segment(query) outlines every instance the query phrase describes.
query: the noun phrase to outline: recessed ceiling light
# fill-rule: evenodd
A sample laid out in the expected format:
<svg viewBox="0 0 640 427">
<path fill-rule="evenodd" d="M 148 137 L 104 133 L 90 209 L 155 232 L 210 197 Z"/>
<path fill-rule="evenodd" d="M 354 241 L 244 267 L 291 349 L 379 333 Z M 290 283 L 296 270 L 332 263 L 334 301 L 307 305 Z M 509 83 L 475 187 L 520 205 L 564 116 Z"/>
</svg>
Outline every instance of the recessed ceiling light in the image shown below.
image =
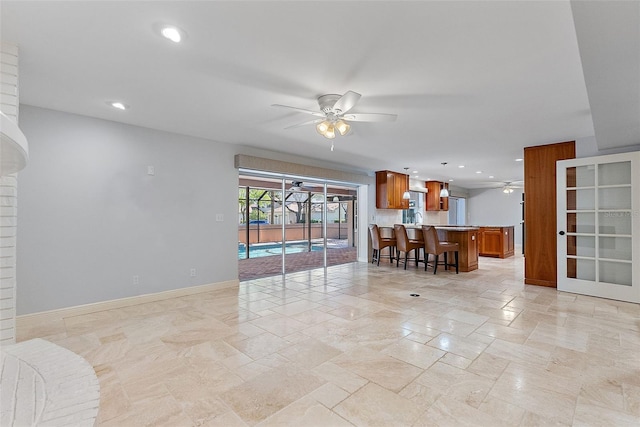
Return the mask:
<svg viewBox="0 0 640 427">
<path fill-rule="evenodd" d="M 476 174 L 480 174 L 483 172 L 481 171 L 476 171 Z"/>
<path fill-rule="evenodd" d="M 514 160 L 517 162 L 520 162 L 524 160 L 522 158 L 518 158 Z"/>
<path fill-rule="evenodd" d="M 489 176 L 490 180 L 491 179 L 495 177 L 492 175 Z"/>
<path fill-rule="evenodd" d="M 449 179 L 449 182 L 453 182 L 454 180 L 453 179 Z"/>
<path fill-rule="evenodd" d="M 413 173 L 416 174 L 419 172 L 416 170 L 414 170 Z"/>
<path fill-rule="evenodd" d="M 174 26 L 165 26 L 160 30 L 162 36 L 169 40 L 170 40 L 175 43 L 179 43 L 182 41 L 183 37 L 183 31 L 182 31 L 178 28 Z"/>
<path fill-rule="evenodd" d="M 463 168 L 466 166 L 462 165 L 459 165 L 458 168 Z"/>
<path fill-rule="evenodd" d="M 119 101 L 112 101 L 106 103 L 114 108 L 121 110 L 125 110 L 129 108 L 129 106 Z"/>
</svg>

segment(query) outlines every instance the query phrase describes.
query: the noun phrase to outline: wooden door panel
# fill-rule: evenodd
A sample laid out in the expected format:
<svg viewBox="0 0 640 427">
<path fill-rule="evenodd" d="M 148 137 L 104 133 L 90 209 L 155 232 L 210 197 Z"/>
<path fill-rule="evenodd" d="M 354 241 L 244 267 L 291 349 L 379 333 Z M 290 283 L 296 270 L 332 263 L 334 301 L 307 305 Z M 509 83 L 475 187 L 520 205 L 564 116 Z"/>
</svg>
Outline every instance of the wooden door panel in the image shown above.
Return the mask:
<svg viewBox="0 0 640 427">
<path fill-rule="evenodd" d="M 557 282 L 556 195 L 556 161 L 575 158 L 575 141 L 524 148 L 525 202 L 525 263 L 525 284 L 557 287 Z"/>
</svg>

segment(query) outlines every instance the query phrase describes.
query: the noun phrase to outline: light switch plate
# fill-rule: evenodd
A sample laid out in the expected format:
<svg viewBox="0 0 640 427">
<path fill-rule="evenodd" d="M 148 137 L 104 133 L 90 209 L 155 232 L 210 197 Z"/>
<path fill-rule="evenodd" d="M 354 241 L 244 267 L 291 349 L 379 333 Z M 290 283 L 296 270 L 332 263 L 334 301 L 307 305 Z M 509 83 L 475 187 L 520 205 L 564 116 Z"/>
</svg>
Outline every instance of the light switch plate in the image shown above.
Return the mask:
<svg viewBox="0 0 640 427">
<path fill-rule="evenodd" d="M 223 214 L 216 214 L 216 221 L 218 222 L 222 222 L 223 220 Z"/>
</svg>

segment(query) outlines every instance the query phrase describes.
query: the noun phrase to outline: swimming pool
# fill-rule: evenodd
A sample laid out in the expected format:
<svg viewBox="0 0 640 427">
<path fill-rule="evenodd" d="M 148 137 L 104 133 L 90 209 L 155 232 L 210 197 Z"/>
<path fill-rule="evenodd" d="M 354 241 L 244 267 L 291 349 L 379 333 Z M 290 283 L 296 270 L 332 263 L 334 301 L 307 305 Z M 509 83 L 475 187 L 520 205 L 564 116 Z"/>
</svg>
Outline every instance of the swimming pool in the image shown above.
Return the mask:
<svg viewBox="0 0 640 427">
<path fill-rule="evenodd" d="M 282 244 L 278 243 L 272 244 L 250 245 L 250 258 L 254 258 L 267 256 L 282 255 Z M 286 250 L 286 254 L 304 252 L 308 251 L 308 242 L 291 242 L 285 244 Z M 244 259 L 246 256 L 246 250 L 244 244 L 238 244 L 238 259 Z M 312 251 L 322 251 L 323 247 L 312 244 Z"/>
</svg>

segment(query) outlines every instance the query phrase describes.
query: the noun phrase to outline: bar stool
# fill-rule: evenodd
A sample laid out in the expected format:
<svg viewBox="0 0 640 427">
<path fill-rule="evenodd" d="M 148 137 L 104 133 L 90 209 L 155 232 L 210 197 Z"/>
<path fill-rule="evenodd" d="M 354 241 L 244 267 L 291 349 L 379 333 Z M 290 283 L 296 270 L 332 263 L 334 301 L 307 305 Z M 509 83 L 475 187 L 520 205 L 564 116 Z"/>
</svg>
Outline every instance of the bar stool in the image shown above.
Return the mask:
<svg viewBox="0 0 640 427">
<path fill-rule="evenodd" d="M 415 241 L 420 243 L 420 249 L 417 251 L 424 250 L 424 240 L 423 233 L 421 227 L 405 227 L 406 231 L 407 229 L 407 234 L 410 241 Z M 418 257 L 419 261 L 420 263 L 421 261 L 422 257 Z"/>
<path fill-rule="evenodd" d="M 433 265 L 434 265 L 434 274 L 436 274 L 438 263 L 438 259 L 440 254 L 444 253 L 444 262 L 445 270 L 447 270 L 449 266 L 447 256 L 448 252 L 455 252 L 455 260 L 456 274 L 458 274 L 458 260 L 459 244 L 451 242 L 440 242 L 435 227 L 423 225 L 422 227 L 422 231 L 424 238 L 425 271 L 427 271 L 428 259 L 429 254 L 433 254 L 435 258 Z"/>
<path fill-rule="evenodd" d="M 389 254 L 390 262 L 393 262 L 394 257 L 393 256 L 394 249 L 396 245 L 396 240 L 394 236 L 390 237 L 382 237 L 380 230 L 376 224 L 370 224 L 369 227 L 372 243 L 373 254 L 372 255 L 372 263 L 376 262 L 379 266 L 381 254 L 381 250 L 389 246 Z"/>
<path fill-rule="evenodd" d="M 414 251 L 415 257 L 415 263 L 417 267 L 419 260 L 419 249 L 423 247 L 422 242 L 417 240 L 409 240 L 406 229 L 403 224 L 395 224 L 394 229 L 397 243 L 397 247 L 396 268 L 399 265 L 400 253 L 404 252 L 404 269 L 406 270 L 407 261 L 409 252 Z"/>
</svg>

